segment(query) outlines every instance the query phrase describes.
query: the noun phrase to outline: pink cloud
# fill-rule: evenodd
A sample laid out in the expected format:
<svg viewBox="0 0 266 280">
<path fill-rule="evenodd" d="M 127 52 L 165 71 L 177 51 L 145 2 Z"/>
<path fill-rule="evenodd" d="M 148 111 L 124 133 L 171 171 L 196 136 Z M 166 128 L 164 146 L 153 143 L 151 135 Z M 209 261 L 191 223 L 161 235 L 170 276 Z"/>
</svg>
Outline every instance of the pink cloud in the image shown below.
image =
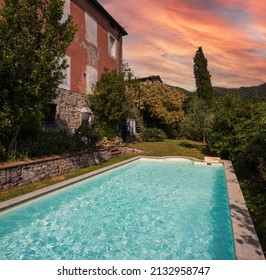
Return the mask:
<svg viewBox="0 0 266 280">
<path fill-rule="evenodd" d="M 241 86 L 255 85 L 266 81 L 266 53 L 265 49 L 266 31 L 266 18 L 264 14 L 266 2 L 259 0 L 195 0 L 191 1 L 183 0 L 152 0 L 126 0 L 122 1 L 116 0 L 101 0 L 100 2 L 129 33 L 124 39 L 124 59 L 129 62 L 136 76 L 160 75 L 164 82 L 193 90 L 195 86 L 193 70 L 193 58 L 198 47 L 202 45 L 212 76 L 212 83 L 215 85 L 232 87 Z"/>
</svg>

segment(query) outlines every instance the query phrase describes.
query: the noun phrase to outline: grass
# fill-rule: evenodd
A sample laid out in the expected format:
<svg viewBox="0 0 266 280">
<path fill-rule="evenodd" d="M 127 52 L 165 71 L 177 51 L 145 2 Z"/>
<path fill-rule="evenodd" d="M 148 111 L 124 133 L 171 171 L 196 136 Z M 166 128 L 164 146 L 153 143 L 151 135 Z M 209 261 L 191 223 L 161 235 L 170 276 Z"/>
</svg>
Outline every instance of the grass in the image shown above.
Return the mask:
<svg viewBox="0 0 266 280">
<path fill-rule="evenodd" d="M 151 152 L 150 155 L 155 156 L 181 156 L 192 157 L 200 159 L 203 159 L 205 155 L 206 156 L 210 156 L 210 154 L 206 148 L 206 145 L 200 142 L 190 141 L 192 140 L 174 140 L 168 139 L 163 142 L 152 142 L 134 143 L 129 145 L 129 147 L 143 149 Z"/>
<path fill-rule="evenodd" d="M 193 157 L 201 159 L 205 156 L 210 155 L 207 150 L 205 144 L 198 142 L 186 140 L 170 140 L 168 139 L 163 142 L 152 142 L 134 143 L 129 145 L 129 147 L 141 149 L 148 151 L 141 153 L 141 155 L 164 156 L 182 156 Z M 24 185 L 0 192 L 0 202 L 31 192 L 40 189 L 44 188 L 63 181 L 69 179 L 73 178 L 78 176 L 101 168 L 109 165 L 134 157 L 140 154 L 135 154 L 133 155 L 119 156 L 112 158 L 107 162 L 97 165 L 92 166 L 85 168 L 75 170 L 67 174 L 61 176 L 48 179 L 38 183 Z"/>
</svg>

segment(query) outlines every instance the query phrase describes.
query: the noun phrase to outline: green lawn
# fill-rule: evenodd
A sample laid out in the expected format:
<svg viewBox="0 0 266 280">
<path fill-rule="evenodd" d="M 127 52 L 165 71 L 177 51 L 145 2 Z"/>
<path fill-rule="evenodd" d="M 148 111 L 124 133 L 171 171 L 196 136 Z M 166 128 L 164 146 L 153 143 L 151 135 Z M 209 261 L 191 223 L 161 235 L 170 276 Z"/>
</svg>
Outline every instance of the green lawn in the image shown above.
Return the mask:
<svg viewBox="0 0 266 280">
<path fill-rule="evenodd" d="M 150 155 L 157 156 L 181 156 L 192 157 L 200 159 L 203 159 L 205 155 L 206 156 L 210 156 L 211 154 L 207 151 L 206 146 L 206 145 L 200 142 L 197 142 L 189 140 L 172 140 L 168 139 L 163 142 L 147 142 L 130 144 L 129 147 L 137 148 L 146 150 L 151 152 Z"/>
<path fill-rule="evenodd" d="M 130 144 L 129 147 L 147 150 L 147 152 L 142 152 L 141 155 L 164 156 L 182 156 L 193 157 L 203 159 L 205 155 L 210 155 L 207 151 L 206 146 L 202 143 L 193 141 L 185 140 L 170 140 L 168 139 L 163 142 L 159 142 L 147 143 L 148 142 Z M 107 162 L 89 167 L 88 168 L 78 169 L 62 176 L 42 181 L 42 182 L 20 186 L 12 189 L 0 192 L 0 202 L 34 191 L 60 182 L 104 167 L 124 160 L 139 155 L 141 154 L 135 154 L 133 155 L 119 156 L 112 158 Z"/>
</svg>

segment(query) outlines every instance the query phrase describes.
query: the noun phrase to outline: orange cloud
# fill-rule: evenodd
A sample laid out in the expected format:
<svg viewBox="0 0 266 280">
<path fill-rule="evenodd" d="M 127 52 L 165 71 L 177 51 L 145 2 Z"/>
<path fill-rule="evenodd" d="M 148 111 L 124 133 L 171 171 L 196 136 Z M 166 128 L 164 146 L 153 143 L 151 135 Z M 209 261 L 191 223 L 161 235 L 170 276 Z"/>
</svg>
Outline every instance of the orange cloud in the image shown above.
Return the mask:
<svg viewBox="0 0 266 280">
<path fill-rule="evenodd" d="M 137 0 L 133 1 L 129 0 L 98 0 L 121 25 L 125 27 L 129 34 L 124 40 L 124 59 L 128 61 L 136 76 L 160 75 L 164 82 L 193 90 L 195 86 L 193 70 L 193 58 L 198 47 L 202 46 L 208 62 L 209 71 L 211 72 L 213 85 L 232 87 L 255 85 L 266 82 L 266 51 L 265 47 L 266 33 L 266 18 L 264 14 L 266 2 L 259 0 L 195 0 L 191 1 L 183 0 Z"/>
</svg>

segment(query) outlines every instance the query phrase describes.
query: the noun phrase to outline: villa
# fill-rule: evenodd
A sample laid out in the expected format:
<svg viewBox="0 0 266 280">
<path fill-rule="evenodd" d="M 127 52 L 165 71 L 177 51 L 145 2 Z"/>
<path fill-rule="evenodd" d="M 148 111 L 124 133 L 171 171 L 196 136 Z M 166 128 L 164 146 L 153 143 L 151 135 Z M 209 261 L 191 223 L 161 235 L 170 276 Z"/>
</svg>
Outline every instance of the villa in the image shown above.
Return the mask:
<svg viewBox="0 0 266 280">
<path fill-rule="evenodd" d="M 88 119 L 90 114 L 89 108 L 86 108 L 86 95 L 92 93 L 92 87 L 99 79 L 105 68 L 114 69 L 120 71 L 122 63 L 122 38 L 128 34 L 123 27 L 95 0 L 66 0 L 63 20 L 70 14 L 78 29 L 74 40 L 69 47 L 65 57 L 69 66 L 65 72 L 65 79 L 60 88 L 58 98 L 49 104 L 49 113 L 46 119 L 45 129 L 49 130 L 52 129 L 65 130 L 72 133 L 79 127 L 83 118 Z"/>
<path fill-rule="evenodd" d="M 122 38 L 128 34 L 125 30 L 96 0 L 65 0 L 64 13 L 62 21 L 66 19 L 68 15 L 71 15 L 76 26 L 77 30 L 74 41 L 72 42 L 67 50 L 65 57 L 69 66 L 65 71 L 65 78 L 59 89 L 59 96 L 48 104 L 48 112 L 44 126 L 44 129 L 48 131 L 64 130 L 70 133 L 75 133 L 76 129 L 81 125 L 83 119 L 89 119 L 90 115 L 90 109 L 86 107 L 86 95 L 92 93 L 92 87 L 99 79 L 105 68 L 120 71 L 122 64 Z M 4 1 L 0 0 L 0 6 Z"/>
</svg>

